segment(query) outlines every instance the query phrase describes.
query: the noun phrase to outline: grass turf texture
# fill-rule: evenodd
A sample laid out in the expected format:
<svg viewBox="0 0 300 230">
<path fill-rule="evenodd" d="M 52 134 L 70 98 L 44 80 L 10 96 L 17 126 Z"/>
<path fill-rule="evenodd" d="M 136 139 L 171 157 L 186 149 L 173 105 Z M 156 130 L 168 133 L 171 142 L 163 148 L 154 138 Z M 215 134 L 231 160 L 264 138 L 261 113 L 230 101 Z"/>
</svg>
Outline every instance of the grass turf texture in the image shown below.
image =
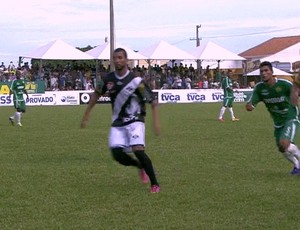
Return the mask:
<svg viewBox="0 0 300 230">
<path fill-rule="evenodd" d="M 169 104 L 160 106 L 162 132 L 160 137 L 155 137 L 151 126 L 152 122 L 150 107 L 147 119 L 146 151 L 152 158 L 162 189 L 160 194 L 150 194 L 148 185 L 140 184 L 137 169 L 122 166 L 113 161 L 107 147 L 107 139 L 111 113 L 109 105 L 97 105 L 92 112 L 91 119 L 86 129 L 79 129 L 80 121 L 86 106 L 27 107 L 27 112 L 22 119 L 23 127 L 11 126 L 8 118 L 14 111 L 12 107 L 1 107 L 0 112 L 1 143 L 0 154 L 0 229 L 191 229 L 290 229 L 299 227 L 299 207 L 300 177 L 293 177 L 288 174 L 292 167 L 276 150 L 271 119 L 261 103 L 254 112 L 245 112 L 244 103 L 234 103 L 234 111 L 241 121 L 232 123 L 226 110 L 225 123 L 220 123 L 217 119 L 221 104 Z"/>
</svg>

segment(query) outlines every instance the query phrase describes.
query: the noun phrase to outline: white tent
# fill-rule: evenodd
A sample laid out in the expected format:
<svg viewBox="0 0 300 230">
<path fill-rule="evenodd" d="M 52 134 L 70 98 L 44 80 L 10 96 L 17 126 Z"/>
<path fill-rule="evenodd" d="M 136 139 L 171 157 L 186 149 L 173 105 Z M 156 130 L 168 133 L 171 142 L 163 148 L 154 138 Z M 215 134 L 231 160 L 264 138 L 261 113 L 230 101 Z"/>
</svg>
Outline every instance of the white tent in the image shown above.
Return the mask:
<svg viewBox="0 0 300 230">
<path fill-rule="evenodd" d="M 30 53 L 24 55 L 21 57 L 28 58 L 46 60 L 91 60 L 95 58 L 85 53 L 65 42 L 61 40 L 55 40 L 30 52 Z"/>
<path fill-rule="evenodd" d="M 105 44 L 99 45 L 92 49 L 85 52 L 86 53 L 90 55 L 99 60 L 109 60 L 110 58 L 110 42 L 106 42 Z M 115 48 L 122 48 L 126 50 L 128 57 L 128 59 L 133 60 L 144 60 L 148 58 L 142 55 L 143 54 L 138 53 L 131 49 L 125 46 L 118 43 L 116 43 L 115 46 Z"/>
<path fill-rule="evenodd" d="M 274 67 L 273 68 L 273 75 L 278 76 L 292 76 L 292 74 L 286 72 L 281 70 Z M 258 69 L 255 70 L 244 75 L 249 76 L 260 76 L 260 70 Z"/>
<path fill-rule="evenodd" d="M 206 68 L 209 64 L 210 68 L 210 69 L 214 69 L 218 67 L 221 69 L 234 69 L 243 68 L 242 61 L 220 61 L 219 63 L 216 61 L 201 61 L 201 66 L 202 68 Z M 186 60 L 180 61 L 179 59 L 179 63 L 181 63 L 184 65 L 190 66 L 192 64 L 193 67 L 196 68 L 197 68 L 197 62 L 195 61 L 190 60 Z M 171 65 L 171 64 L 172 63 L 168 64 Z"/>
<path fill-rule="evenodd" d="M 210 41 L 208 43 L 202 46 L 202 45 L 199 46 L 194 49 L 190 52 L 197 60 L 214 61 L 241 61 L 246 60 L 246 59 L 222 47 Z"/>
<path fill-rule="evenodd" d="M 190 54 L 189 53 L 182 50 L 175 46 L 168 43 L 164 41 L 159 41 L 161 42 L 156 43 L 145 48 L 139 51 L 139 53 L 147 57 L 148 60 L 181 60 L 185 59 L 192 60 L 196 58 Z"/>
<path fill-rule="evenodd" d="M 277 53 L 261 59 L 260 61 L 263 62 L 263 61 L 276 62 L 288 62 L 293 63 L 299 61 L 300 61 L 300 42 L 287 48 L 281 51 L 277 52 Z"/>
</svg>

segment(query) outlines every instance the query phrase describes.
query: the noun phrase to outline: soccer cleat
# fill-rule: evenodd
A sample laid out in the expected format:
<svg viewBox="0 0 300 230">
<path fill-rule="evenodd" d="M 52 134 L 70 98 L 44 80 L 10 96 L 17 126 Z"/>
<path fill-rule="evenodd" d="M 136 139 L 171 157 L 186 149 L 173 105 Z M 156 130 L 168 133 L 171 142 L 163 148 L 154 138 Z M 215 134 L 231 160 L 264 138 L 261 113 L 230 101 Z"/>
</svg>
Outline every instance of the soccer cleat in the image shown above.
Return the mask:
<svg viewBox="0 0 300 230">
<path fill-rule="evenodd" d="M 140 172 L 140 176 L 142 183 L 146 184 L 147 183 L 149 182 L 149 178 L 144 169 L 141 169 Z"/>
<path fill-rule="evenodd" d="M 238 118 L 232 118 L 232 120 L 233 122 L 241 120 Z"/>
<path fill-rule="evenodd" d="M 300 169 L 299 169 L 295 167 L 294 167 L 292 171 L 289 173 L 292 175 L 300 175 Z"/>
<path fill-rule="evenodd" d="M 217 119 L 221 122 L 222 122 L 226 121 L 222 118 Z"/>
<path fill-rule="evenodd" d="M 159 193 L 160 191 L 160 186 L 158 185 L 152 185 L 151 188 L 151 193 Z"/>
<path fill-rule="evenodd" d="M 22 127 L 22 124 L 19 122 L 17 125 L 21 127 Z"/>
<path fill-rule="evenodd" d="M 14 127 L 14 119 L 10 117 L 9 116 L 9 120 Z"/>
</svg>

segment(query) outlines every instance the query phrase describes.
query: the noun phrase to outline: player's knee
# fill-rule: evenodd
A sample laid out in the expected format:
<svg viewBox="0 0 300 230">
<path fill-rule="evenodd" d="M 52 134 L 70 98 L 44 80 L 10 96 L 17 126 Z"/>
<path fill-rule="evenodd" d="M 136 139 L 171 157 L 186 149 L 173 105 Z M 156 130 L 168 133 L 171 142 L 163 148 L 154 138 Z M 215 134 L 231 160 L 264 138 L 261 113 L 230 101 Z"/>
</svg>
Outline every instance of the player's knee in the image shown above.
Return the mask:
<svg viewBox="0 0 300 230">
<path fill-rule="evenodd" d="M 133 152 L 138 151 L 144 151 L 144 149 L 145 149 L 143 145 L 134 145 L 136 146 L 132 146 L 132 150 Z"/>
<path fill-rule="evenodd" d="M 288 140 L 280 140 L 279 142 L 279 146 L 278 147 L 280 152 L 286 152 L 290 144 L 290 141 Z"/>
<path fill-rule="evenodd" d="M 133 159 L 125 153 L 123 148 L 119 147 L 117 148 L 113 148 L 111 149 L 112 155 L 114 159 L 115 160 L 119 163 L 125 166 L 127 166 L 136 165 L 133 163 Z"/>
<path fill-rule="evenodd" d="M 114 159 L 115 160 L 119 162 L 120 164 L 122 161 L 123 156 L 122 158 L 122 156 L 124 153 L 122 148 L 118 147 L 119 148 L 111 148 L 111 152 Z"/>
<path fill-rule="evenodd" d="M 136 157 L 142 165 L 144 165 L 148 162 L 151 162 L 150 158 L 148 156 L 145 152 L 144 150 L 136 150 L 134 151 L 133 151 Z"/>
</svg>

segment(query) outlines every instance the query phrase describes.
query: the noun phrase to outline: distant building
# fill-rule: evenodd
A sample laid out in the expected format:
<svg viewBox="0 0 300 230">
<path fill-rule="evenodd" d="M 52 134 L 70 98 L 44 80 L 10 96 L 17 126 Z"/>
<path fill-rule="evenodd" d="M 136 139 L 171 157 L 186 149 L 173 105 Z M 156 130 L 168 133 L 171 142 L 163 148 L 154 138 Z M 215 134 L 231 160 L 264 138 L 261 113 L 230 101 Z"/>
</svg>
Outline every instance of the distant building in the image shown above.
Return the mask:
<svg viewBox="0 0 300 230">
<path fill-rule="evenodd" d="M 257 69 L 261 61 L 268 60 L 268 57 L 271 63 L 272 61 L 273 66 L 278 68 L 284 71 L 288 71 L 290 72 L 294 71 L 298 71 L 299 67 L 300 57 L 300 36 L 290 36 L 286 37 L 276 37 L 266 41 L 262 43 L 239 54 L 241 56 L 247 59 L 247 62 L 245 67 L 245 71 L 249 72 L 255 69 Z"/>
</svg>

